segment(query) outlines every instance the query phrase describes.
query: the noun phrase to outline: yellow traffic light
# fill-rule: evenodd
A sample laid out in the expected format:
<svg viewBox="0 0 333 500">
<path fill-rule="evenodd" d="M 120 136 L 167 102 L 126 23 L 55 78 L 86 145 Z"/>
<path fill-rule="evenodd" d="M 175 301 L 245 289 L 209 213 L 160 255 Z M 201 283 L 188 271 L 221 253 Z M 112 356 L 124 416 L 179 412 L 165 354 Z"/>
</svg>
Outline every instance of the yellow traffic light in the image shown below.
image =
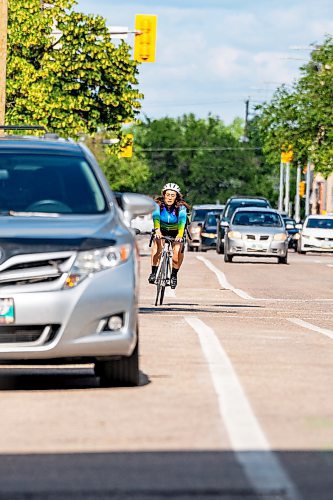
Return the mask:
<svg viewBox="0 0 333 500">
<path fill-rule="evenodd" d="M 284 163 L 290 163 L 292 161 L 293 157 L 293 151 L 291 150 L 284 152 L 281 153 L 281 162 Z"/>
<path fill-rule="evenodd" d="M 306 184 L 305 181 L 300 181 L 299 184 L 299 196 L 302 197 L 305 195 L 305 188 Z"/>
<path fill-rule="evenodd" d="M 156 53 L 156 39 L 157 19 L 157 15 L 152 15 L 140 14 L 135 16 L 135 31 L 136 31 L 134 43 L 134 60 L 141 62 L 154 62 Z"/>
<path fill-rule="evenodd" d="M 128 158 L 132 157 L 133 149 L 133 134 L 127 134 L 126 137 L 126 146 L 125 146 L 121 148 L 119 156 L 122 157 Z"/>
</svg>

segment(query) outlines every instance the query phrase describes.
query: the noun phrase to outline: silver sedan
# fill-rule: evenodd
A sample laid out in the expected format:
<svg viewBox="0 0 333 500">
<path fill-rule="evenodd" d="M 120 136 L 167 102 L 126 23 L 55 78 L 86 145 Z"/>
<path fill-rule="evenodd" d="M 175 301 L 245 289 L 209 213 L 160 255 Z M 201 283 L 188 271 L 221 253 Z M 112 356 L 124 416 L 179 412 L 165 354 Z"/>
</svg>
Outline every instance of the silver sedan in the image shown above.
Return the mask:
<svg viewBox="0 0 333 500">
<path fill-rule="evenodd" d="M 250 207 L 252 208 L 241 208 L 236 210 L 231 220 L 226 234 L 224 258 L 225 262 L 232 262 L 233 257 L 237 255 L 261 257 L 278 257 L 278 263 L 287 264 L 288 250 L 288 234 L 280 214 L 276 210 Z"/>
</svg>

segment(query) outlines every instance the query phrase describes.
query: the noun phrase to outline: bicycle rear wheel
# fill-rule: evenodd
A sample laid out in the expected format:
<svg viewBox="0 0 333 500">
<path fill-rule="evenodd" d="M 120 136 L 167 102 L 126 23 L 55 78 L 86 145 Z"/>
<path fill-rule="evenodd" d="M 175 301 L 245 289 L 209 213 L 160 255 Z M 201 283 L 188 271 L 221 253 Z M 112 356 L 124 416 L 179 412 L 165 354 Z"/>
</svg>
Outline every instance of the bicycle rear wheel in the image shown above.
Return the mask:
<svg viewBox="0 0 333 500">
<path fill-rule="evenodd" d="M 159 302 L 161 306 L 163 302 L 165 288 L 166 284 L 166 265 L 167 263 L 165 258 L 162 258 L 162 261 L 160 265 L 160 268 L 157 275 L 156 282 L 157 287 L 155 305 L 156 306 L 157 306 Z"/>
</svg>

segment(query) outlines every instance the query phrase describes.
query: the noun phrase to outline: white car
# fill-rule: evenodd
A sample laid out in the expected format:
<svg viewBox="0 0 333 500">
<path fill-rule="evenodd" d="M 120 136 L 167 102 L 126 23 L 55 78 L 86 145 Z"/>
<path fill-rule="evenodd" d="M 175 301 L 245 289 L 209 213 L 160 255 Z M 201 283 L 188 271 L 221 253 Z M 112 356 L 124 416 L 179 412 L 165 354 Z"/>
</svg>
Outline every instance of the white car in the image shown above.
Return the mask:
<svg viewBox="0 0 333 500">
<path fill-rule="evenodd" d="M 333 215 L 309 215 L 306 219 L 303 225 L 298 242 L 298 253 L 304 254 L 307 252 L 333 252 Z"/>
</svg>

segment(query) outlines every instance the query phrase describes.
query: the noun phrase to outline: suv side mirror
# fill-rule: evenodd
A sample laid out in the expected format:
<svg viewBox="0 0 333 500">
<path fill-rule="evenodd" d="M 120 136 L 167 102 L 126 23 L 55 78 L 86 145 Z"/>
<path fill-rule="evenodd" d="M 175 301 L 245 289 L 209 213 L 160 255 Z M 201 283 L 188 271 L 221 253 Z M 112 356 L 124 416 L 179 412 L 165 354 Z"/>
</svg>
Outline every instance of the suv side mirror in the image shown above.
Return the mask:
<svg viewBox="0 0 333 500">
<path fill-rule="evenodd" d="M 135 217 L 139 215 L 143 215 L 152 213 L 155 208 L 155 204 L 153 200 L 147 196 L 135 193 L 124 193 L 122 196 L 122 204 L 124 212 L 124 218 L 128 225 L 130 225 L 130 221 Z"/>
<path fill-rule="evenodd" d="M 203 223 L 201 222 L 200 222 L 196 225 L 199 227 L 203 227 Z"/>
</svg>

